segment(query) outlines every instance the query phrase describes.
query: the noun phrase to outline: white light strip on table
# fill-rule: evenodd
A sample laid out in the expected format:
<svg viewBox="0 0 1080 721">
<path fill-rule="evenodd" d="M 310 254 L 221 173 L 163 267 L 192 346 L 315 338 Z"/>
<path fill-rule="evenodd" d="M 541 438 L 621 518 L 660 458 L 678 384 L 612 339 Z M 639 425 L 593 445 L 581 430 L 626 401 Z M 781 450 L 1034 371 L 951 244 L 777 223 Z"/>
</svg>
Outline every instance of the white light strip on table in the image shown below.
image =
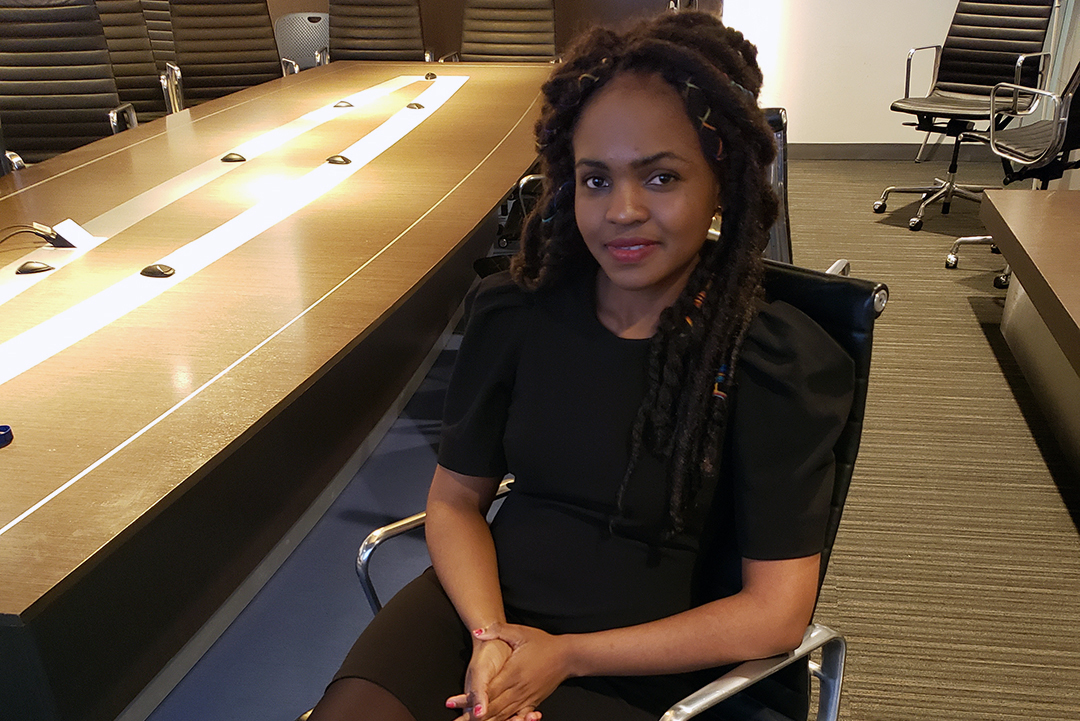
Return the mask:
<svg viewBox="0 0 1080 721">
<path fill-rule="evenodd" d="M 88 248 L 68 237 L 76 245 L 76 249 L 46 247 L 37 249 L 0 269 L 0 305 L 53 274 L 52 271 L 17 276 L 14 271 L 26 261 L 39 260 L 59 269 L 82 255 L 87 251 L 207 184 L 244 164 L 223 162 L 219 156 L 200 164 L 140 194 L 85 223 L 84 230 L 96 239 Z M 310 112 L 290 122 L 247 141 L 221 154 L 236 153 L 250 161 L 341 115 L 375 102 L 408 85 L 426 80 L 423 76 L 398 76 Z M 179 134 L 183 129 L 176 124 L 183 122 L 190 125 L 190 113 L 181 113 L 167 117 L 172 133 Z M 67 238 L 58 224 L 54 228 Z M 338 107 L 344 100 L 349 106 Z"/>
<path fill-rule="evenodd" d="M 531 109 L 527 108 L 499 142 L 451 189 L 422 215 L 359 267 L 300 313 L 187 396 L 92 464 L 39 501 L 0 529 L 1 536 L 29 516 L 140 438 L 261 349 L 303 318 L 338 290 L 349 282 L 394 245 L 447 199 L 463 184 L 493 155 L 528 116 Z"/>
<path fill-rule="evenodd" d="M 156 262 L 175 268 L 175 274 L 167 278 L 152 278 L 136 274 L 125 279 L 11 339 L 0 344 L 0 386 L 8 381 L 148 302 L 311 203 L 358 171 L 429 117 L 463 85 L 467 77 L 438 78 L 415 101 L 420 107 L 400 110 L 367 135 L 340 153 L 352 162 L 340 165 L 325 163 L 293 181 L 283 184 L 279 191 L 204 235 Z"/>
</svg>

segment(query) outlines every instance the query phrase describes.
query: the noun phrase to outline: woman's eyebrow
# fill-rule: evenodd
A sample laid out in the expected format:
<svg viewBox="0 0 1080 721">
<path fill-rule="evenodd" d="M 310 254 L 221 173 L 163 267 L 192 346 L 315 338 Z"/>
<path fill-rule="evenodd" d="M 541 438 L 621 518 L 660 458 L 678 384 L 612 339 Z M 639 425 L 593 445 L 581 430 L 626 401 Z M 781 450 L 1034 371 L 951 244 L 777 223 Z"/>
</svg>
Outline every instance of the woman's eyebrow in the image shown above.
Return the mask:
<svg viewBox="0 0 1080 721">
<path fill-rule="evenodd" d="M 672 151 L 663 151 L 631 161 L 630 166 L 636 169 L 649 166 L 664 160 L 673 160 L 685 162 L 684 158 L 678 154 Z M 608 169 L 608 165 L 604 161 L 590 159 L 586 158 L 582 158 L 575 162 L 575 167 L 586 167 L 600 169 Z"/>
</svg>

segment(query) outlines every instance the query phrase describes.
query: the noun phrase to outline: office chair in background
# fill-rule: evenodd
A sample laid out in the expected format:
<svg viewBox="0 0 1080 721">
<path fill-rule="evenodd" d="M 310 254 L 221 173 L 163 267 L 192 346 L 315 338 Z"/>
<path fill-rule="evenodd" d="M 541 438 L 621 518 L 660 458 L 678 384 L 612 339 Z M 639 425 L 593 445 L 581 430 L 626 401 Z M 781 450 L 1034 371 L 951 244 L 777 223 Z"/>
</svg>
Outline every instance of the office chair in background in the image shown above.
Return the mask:
<svg viewBox="0 0 1080 721">
<path fill-rule="evenodd" d="M 317 12 L 299 12 L 282 15 L 274 22 L 274 34 L 284 73 L 290 74 L 316 66 L 322 50 L 329 45 L 329 14 Z"/>
<path fill-rule="evenodd" d="M 951 161 L 945 178 L 935 178 L 933 184 L 914 187 L 888 186 L 873 206 L 874 213 L 884 213 L 891 193 L 920 193 L 923 199 L 914 217 L 909 220 L 909 228 L 914 231 L 922 229 L 924 213 L 930 204 L 941 201 L 943 214 L 948 214 L 953 197 L 979 201 L 983 187 L 957 184 L 956 177 L 963 134 L 974 129 L 976 123 L 993 120 L 995 111 L 1009 106 L 1015 112 L 1026 111 L 1033 100 L 1031 96 L 998 97 L 995 105 L 991 105 L 991 91 L 997 84 L 1009 82 L 1030 87 L 1042 87 L 1048 54 L 1042 50 L 1053 12 L 1054 0 L 998 0 L 994 2 L 960 0 L 943 45 L 914 48 L 908 53 L 904 97 L 891 104 L 891 110 L 916 116 L 915 128 L 928 133 L 919 154 L 920 161 L 931 133 L 954 138 Z M 929 93 L 924 97 L 911 97 L 910 87 L 912 59 L 917 51 L 935 49 L 934 75 Z"/>
<path fill-rule="evenodd" d="M 164 73 L 166 69 L 166 63 L 175 63 L 176 57 L 172 28 L 171 13 L 168 0 L 139 0 L 144 17 L 158 74 Z"/>
<path fill-rule="evenodd" d="M 385 60 L 418 61 L 431 60 L 432 56 L 425 48 L 418 0 L 331 0 L 329 8 L 329 60 Z"/>
<path fill-rule="evenodd" d="M 104 30 L 114 76 L 121 101 L 132 105 L 140 121 L 145 122 L 165 115 L 165 100 L 158 79 L 158 71 L 141 0 L 95 0 Z"/>
<path fill-rule="evenodd" d="M 770 300 L 782 300 L 798 308 L 809 316 L 842 345 L 856 362 L 856 386 L 851 411 L 835 447 L 836 469 L 825 548 L 822 554 L 819 586 L 824 579 L 848 491 L 861 438 L 869 376 L 874 322 L 884 309 L 888 298 L 888 289 L 884 284 L 796 267 L 788 264 L 766 261 L 765 291 Z M 846 647 L 844 637 L 821 624 L 811 623 L 798 650 L 781 656 L 746 662 L 678 703 L 662 717 L 661 721 L 681 721 L 699 714 L 740 691 L 777 674 L 787 675 L 785 687 L 805 690 L 805 711 L 809 706 L 809 672 L 820 681 L 817 721 L 835 721 L 838 714 Z M 427 516 L 422 512 L 373 531 L 362 543 L 357 554 L 356 570 L 368 602 L 375 614 L 381 609 L 381 602 L 371 579 L 370 564 L 373 553 L 384 542 L 422 526 Z M 512 480 L 500 484 L 499 496 L 511 491 Z M 821 649 L 821 663 L 810 662 L 810 654 Z M 483 266 L 485 272 L 498 268 Z M 847 265 L 841 260 L 835 267 Z"/>
<path fill-rule="evenodd" d="M 93 0 L 0 0 L 0 53 L 7 59 L 0 67 L 0 110 L 8 146 L 28 163 L 38 162 L 136 125 L 138 121 L 132 104 L 122 104 L 112 69 L 104 28 Z"/>
<path fill-rule="evenodd" d="M 1018 92 L 1022 95 L 1038 99 L 1039 103 L 1031 103 L 1027 111 L 1014 112 L 1009 108 L 997 111 L 999 116 L 1019 118 L 1033 114 L 1042 103 L 1049 104 L 1047 118 L 1026 125 L 996 129 L 1004 124 L 995 121 L 988 131 L 963 133 L 963 140 L 985 143 L 1001 158 L 1005 174 L 1004 185 L 1027 180 L 1037 180 L 1041 189 L 1047 189 L 1051 180 L 1060 179 L 1067 170 L 1080 167 L 1080 160 L 1070 160 L 1071 154 L 1080 147 L 1080 65 L 1079 63 L 1059 95 L 1042 90 L 1006 83 L 995 87 L 994 96 L 1003 96 Z M 965 245 L 993 245 L 993 236 L 984 235 L 958 238 L 946 256 L 945 267 L 951 269 L 958 267 L 960 248 Z M 994 287 L 1008 288 L 1010 269 L 1007 265 L 1003 272 L 994 278 Z"/>
<path fill-rule="evenodd" d="M 554 7 L 553 0 L 465 0 L 461 49 L 439 59 L 444 60 L 510 62 L 552 62 L 556 60 Z"/>
<path fill-rule="evenodd" d="M 229 94 L 283 76 L 281 64 L 267 7 L 265 0 L 248 0 L 241 2 L 226 0 L 170 0 L 170 12 L 177 66 L 183 77 L 183 101 L 192 105 Z"/>
</svg>

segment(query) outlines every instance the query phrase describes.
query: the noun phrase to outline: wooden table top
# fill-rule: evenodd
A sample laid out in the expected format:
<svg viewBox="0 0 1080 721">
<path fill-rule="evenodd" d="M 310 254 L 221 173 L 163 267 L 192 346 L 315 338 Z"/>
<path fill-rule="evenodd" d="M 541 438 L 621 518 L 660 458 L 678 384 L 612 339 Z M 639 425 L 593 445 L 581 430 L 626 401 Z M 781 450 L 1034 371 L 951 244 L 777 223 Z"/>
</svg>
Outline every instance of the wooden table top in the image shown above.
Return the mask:
<svg viewBox="0 0 1080 721">
<path fill-rule="evenodd" d="M 1076 372 L 1080 375 L 1080 190 L 987 190 L 980 212 L 981 218 L 1065 355 Z"/>
<path fill-rule="evenodd" d="M 0 452 L 0 617 L 33 617 L 35 607 L 93 565 L 93 559 L 151 517 L 312 383 L 398 305 L 481 223 L 535 157 L 532 131 L 539 107 L 538 89 L 551 66 L 335 62 L 184 111 L 0 178 L 0 227 L 32 222 L 55 225 L 68 217 L 105 242 L 7 298 L 0 278 L 0 346 L 19 349 L 7 362 L 22 363 L 36 328 L 46 344 L 65 332 L 75 339 L 6 379 L 0 359 L 0 423 L 12 426 L 15 441 Z M 30 255 L 63 260 L 64 253 L 25 233 L 0 244 L 0 267 L 7 276 Z M 342 167 L 325 162 L 331 155 L 370 152 L 363 144 L 411 111 L 426 116 L 402 138 Z M 379 98 L 360 97 L 352 109 L 301 120 L 345 97 L 402 76 L 412 76 Z M 107 299 L 121 285 L 134 294 L 141 283 L 149 294 L 96 329 L 93 314 L 111 313 Z M 438 108 L 407 108 L 433 86 L 454 90 Z M 139 271 L 168 258 L 182 281 L 144 278 Z M 295 135 L 276 148 L 254 148 L 249 141 L 291 126 Z M 224 164 L 218 159 L 241 146 L 250 150 L 247 162 Z M 309 188 L 344 167 L 347 172 L 306 197 Z M 258 226 L 281 208 L 286 208 L 265 229 Z M 79 324 L 93 331 L 79 339 Z M 190 184 L 175 190 L 186 173 Z M 437 80 L 422 79 L 432 69 Z"/>
</svg>

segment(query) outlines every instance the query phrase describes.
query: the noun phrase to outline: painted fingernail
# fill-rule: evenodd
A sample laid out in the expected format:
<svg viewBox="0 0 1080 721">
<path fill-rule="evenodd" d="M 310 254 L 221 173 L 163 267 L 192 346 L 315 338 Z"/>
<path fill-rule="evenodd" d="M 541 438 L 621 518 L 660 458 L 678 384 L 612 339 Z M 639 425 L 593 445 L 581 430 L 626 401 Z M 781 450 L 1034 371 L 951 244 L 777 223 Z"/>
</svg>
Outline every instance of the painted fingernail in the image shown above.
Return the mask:
<svg viewBox="0 0 1080 721">
<path fill-rule="evenodd" d="M 475 716 L 479 716 L 483 714 L 483 706 L 479 704 L 478 704 L 474 706 L 473 712 Z"/>
<path fill-rule="evenodd" d="M 453 701 L 449 700 L 447 700 L 445 704 L 447 708 L 455 708 L 455 705 Z"/>
<path fill-rule="evenodd" d="M 477 629 L 473 630 L 473 634 L 476 636 L 481 636 L 484 631 L 481 627 L 481 629 Z"/>
</svg>

